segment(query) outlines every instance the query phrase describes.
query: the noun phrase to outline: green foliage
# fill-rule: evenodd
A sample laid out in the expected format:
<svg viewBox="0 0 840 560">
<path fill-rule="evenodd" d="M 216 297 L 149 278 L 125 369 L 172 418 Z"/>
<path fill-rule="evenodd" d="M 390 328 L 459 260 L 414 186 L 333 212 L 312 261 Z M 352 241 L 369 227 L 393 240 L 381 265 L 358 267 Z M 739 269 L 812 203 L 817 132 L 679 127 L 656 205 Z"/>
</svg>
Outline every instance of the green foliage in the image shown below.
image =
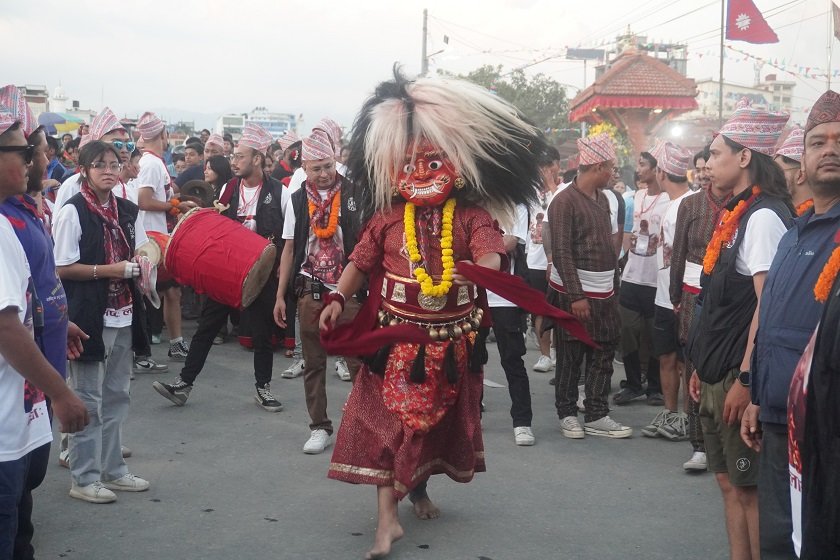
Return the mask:
<svg viewBox="0 0 840 560">
<path fill-rule="evenodd" d="M 485 65 L 459 77 L 487 88 L 515 106 L 538 127 L 544 131 L 550 142 L 555 143 L 563 139 L 578 137 L 577 129 L 571 129 L 568 120 L 568 100 L 564 89 L 559 83 L 541 73 L 528 78 L 521 69 L 503 75 L 502 66 Z"/>
</svg>

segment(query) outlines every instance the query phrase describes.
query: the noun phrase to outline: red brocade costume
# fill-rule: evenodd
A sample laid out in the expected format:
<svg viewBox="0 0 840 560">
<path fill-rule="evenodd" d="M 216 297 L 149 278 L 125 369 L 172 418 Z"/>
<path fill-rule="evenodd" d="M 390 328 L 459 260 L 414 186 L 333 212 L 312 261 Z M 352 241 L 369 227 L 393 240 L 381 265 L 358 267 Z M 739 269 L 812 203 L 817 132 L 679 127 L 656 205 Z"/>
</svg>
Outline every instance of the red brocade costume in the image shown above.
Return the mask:
<svg viewBox="0 0 840 560">
<path fill-rule="evenodd" d="M 359 371 L 347 402 L 335 445 L 328 477 L 347 482 L 393 487 L 396 497 L 401 498 L 431 474 L 446 474 L 457 482 L 469 482 L 474 474 L 485 470 L 483 443 L 480 424 L 480 407 L 483 373 L 470 371 L 469 355 L 477 333 L 473 331 L 453 340 L 431 342 L 425 345 L 425 379 L 419 383 L 409 378 L 421 344 L 396 341 L 392 346 L 381 376 L 365 366 Z M 380 302 L 380 319 L 393 324 L 403 322 L 429 328 L 449 328 L 479 316 L 476 288 L 454 285 L 446 296 L 436 299 L 422 297 L 419 284 L 412 275 L 412 266 L 405 248 L 404 203 L 394 203 L 391 213 L 376 213 L 367 224 L 350 259 L 359 270 L 368 274 L 372 281 L 370 289 Z M 453 248 L 455 259 L 476 261 L 487 254 L 498 253 L 506 260 L 502 234 L 494 221 L 485 210 L 475 206 L 457 206 L 453 222 Z M 428 221 L 431 234 L 423 236 L 422 251 L 430 273 L 437 282 L 442 271 L 440 237 L 434 230 L 438 221 L 433 218 Z M 446 354 L 451 344 L 457 377 L 453 384 L 445 372 Z"/>
</svg>

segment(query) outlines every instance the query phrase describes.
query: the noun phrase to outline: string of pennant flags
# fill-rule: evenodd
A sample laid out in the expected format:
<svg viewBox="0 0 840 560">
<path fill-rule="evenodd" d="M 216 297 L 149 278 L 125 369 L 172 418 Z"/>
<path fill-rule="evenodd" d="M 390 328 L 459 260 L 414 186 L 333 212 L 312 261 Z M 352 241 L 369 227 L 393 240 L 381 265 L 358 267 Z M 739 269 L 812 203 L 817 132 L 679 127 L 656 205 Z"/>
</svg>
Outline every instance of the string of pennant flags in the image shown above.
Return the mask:
<svg viewBox="0 0 840 560">
<path fill-rule="evenodd" d="M 759 57 L 726 44 L 725 48 L 737 56 L 727 55 L 725 51 L 724 58 L 742 59 L 744 61 L 753 60 L 772 67 L 778 70 L 799 78 L 823 80 L 828 77 L 825 69 L 820 67 L 795 64 L 788 64 L 786 60 L 776 58 L 770 59 Z M 690 52 L 689 55 L 701 59 L 705 56 L 720 56 L 718 51 L 707 50 L 703 52 Z M 840 77 L 840 70 L 831 70 L 831 78 Z"/>
</svg>

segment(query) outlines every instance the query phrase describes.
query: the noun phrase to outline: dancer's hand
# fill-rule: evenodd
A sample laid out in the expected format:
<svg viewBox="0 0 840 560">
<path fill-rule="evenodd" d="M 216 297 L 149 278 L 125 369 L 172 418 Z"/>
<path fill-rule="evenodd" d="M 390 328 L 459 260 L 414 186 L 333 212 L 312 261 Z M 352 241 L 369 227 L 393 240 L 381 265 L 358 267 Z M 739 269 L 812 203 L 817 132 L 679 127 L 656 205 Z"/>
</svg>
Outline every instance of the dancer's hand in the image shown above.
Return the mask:
<svg viewBox="0 0 840 560">
<path fill-rule="evenodd" d="M 458 285 L 472 286 L 475 285 L 457 272 L 457 263 L 454 269 L 452 276 L 452 280 L 453 284 Z M 462 261 L 470 264 L 474 264 L 471 262 L 473 261 L 466 260 Z"/>
<path fill-rule="evenodd" d="M 750 403 L 744 412 L 741 422 L 740 434 L 743 441 L 748 447 L 756 452 L 761 452 L 761 447 L 762 431 L 761 424 L 759 420 L 760 406 Z"/>
<path fill-rule="evenodd" d="M 696 370 L 694 370 L 690 378 L 689 383 L 689 392 L 690 396 L 696 403 L 700 403 L 701 385 L 700 381 Z"/>
<path fill-rule="evenodd" d="M 591 310 L 590 305 L 588 299 L 584 298 L 571 303 L 571 310 L 572 314 L 576 317 L 582 322 L 589 321 L 591 318 Z"/>
<path fill-rule="evenodd" d="M 275 322 L 280 328 L 286 328 L 286 306 L 285 297 L 278 296 L 275 304 L 273 314 Z"/>
<path fill-rule="evenodd" d="M 319 321 L 319 327 L 321 331 L 326 331 L 334 327 L 342 312 L 342 308 L 340 303 L 336 301 L 332 301 L 326 306 L 321 313 Z"/>
</svg>

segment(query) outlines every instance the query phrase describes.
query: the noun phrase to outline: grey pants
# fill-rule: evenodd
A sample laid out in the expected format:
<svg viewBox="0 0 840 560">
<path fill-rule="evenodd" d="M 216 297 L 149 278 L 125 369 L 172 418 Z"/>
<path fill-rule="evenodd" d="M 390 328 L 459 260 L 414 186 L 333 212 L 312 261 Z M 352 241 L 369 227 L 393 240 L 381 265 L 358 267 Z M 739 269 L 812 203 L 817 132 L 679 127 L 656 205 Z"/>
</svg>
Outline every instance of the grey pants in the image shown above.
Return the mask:
<svg viewBox="0 0 840 560">
<path fill-rule="evenodd" d="M 69 363 L 68 384 L 85 404 L 91 420 L 85 430 L 69 436 L 69 457 L 72 481 L 79 486 L 85 486 L 100 480 L 108 481 L 120 478 L 128 473 L 121 451 L 121 427 L 128 414 L 130 401 L 129 390 L 133 359 L 131 327 L 115 328 L 105 327 L 102 335 L 105 348 L 105 362 L 85 362 L 73 361 Z"/>
</svg>

